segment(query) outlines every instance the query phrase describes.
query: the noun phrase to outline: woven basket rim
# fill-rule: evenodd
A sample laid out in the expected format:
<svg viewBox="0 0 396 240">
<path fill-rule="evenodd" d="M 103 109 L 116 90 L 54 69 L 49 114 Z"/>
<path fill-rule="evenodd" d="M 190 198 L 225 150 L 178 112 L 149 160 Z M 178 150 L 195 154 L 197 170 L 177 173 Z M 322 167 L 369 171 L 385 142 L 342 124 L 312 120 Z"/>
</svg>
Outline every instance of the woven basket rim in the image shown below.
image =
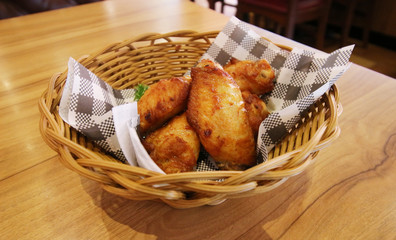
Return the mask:
<svg viewBox="0 0 396 240">
<path fill-rule="evenodd" d="M 243 171 L 226 171 L 192 172 L 163 175 L 143 168 L 123 164 L 104 154 L 91 143 L 65 123 L 57 113 L 57 109 L 67 71 L 52 75 L 48 86 L 39 99 L 40 119 L 40 131 L 44 141 L 60 155 L 59 159 L 65 166 L 81 175 L 100 183 L 103 189 L 116 195 L 135 200 L 160 200 L 175 208 L 189 208 L 217 204 L 227 199 L 252 196 L 274 189 L 291 177 L 303 172 L 315 159 L 320 149 L 326 147 L 334 141 L 339 135 L 338 117 L 342 111 L 336 84 L 316 102 L 299 124 L 297 128 L 270 152 L 270 160 Z M 106 68 L 112 69 L 109 64 L 122 58 L 128 59 L 127 53 L 142 50 L 132 45 L 138 42 L 147 42 L 153 50 L 157 47 L 156 41 L 173 42 L 172 38 L 184 38 L 186 44 L 196 43 L 209 44 L 220 31 L 202 32 L 187 30 L 181 30 L 167 33 L 146 33 L 118 43 L 110 44 L 96 53 L 82 56 L 78 61 L 88 68 L 106 75 Z M 291 51 L 290 47 L 278 45 L 282 48 Z M 104 59 L 109 61 L 100 62 Z M 114 68 L 120 66 L 116 64 Z"/>
</svg>

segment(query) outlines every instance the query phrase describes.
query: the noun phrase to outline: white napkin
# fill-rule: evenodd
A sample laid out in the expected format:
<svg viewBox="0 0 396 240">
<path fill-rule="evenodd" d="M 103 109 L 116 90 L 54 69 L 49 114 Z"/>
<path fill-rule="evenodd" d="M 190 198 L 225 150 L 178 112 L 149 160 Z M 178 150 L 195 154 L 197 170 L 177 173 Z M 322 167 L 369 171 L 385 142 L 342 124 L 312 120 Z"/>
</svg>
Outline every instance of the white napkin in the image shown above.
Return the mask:
<svg viewBox="0 0 396 240">
<path fill-rule="evenodd" d="M 112 108 L 114 124 L 117 138 L 122 151 L 129 164 L 133 166 L 137 166 L 136 155 L 133 148 L 132 141 L 130 136 L 128 127 L 128 123 L 131 119 L 132 116 L 138 116 L 137 107 L 137 102 L 133 102 L 133 103 L 121 105 Z"/>
<path fill-rule="evenodd" d="M 114 124 L 118 141 L 119 141 L 121 149 L 129 163 L 134 166 L 139 166 L 146 169 L 165 174 L 156 164 L 149 155 L 141 142 L 136 129 L 139 123 L 139 117 L 137 107 L 137 102 L 131 103 L 117 106 L 112 108 L 113 114 Z"/>
<path fill-rule="evenodd" d="M 135 152 L 138 164 L 140 167 L 151 170 L 157 172 L 165 174 L 165 172 L 160 168 L 158 166 L 151 158 L 144 147 L 139 138 L 136 128 L 138 122 L 136 117 L 134 117 L 127 123 L 131 141 Z"/>
</svg>

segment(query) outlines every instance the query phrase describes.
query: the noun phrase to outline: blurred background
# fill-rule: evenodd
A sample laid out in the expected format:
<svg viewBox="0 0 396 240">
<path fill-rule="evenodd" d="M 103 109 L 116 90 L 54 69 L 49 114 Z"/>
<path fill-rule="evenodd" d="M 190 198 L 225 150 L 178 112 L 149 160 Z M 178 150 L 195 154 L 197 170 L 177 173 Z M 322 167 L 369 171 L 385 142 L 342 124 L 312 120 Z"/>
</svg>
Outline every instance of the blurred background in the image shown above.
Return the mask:
<svg viewBox="0 0 396 240">
<path fill-rule="evenodd" d="M 182 1 L 191 1 L 203 7 L 210 8 L 228 16 L 236 16 L 240 19 L 265 29 L 282 35 L 326 52 L 330 52 L 338 48 L 351 44 L 356 44 L 351 60 L 353 62 L 396 79 L 396 0 L 390 0 L 179 0 Z M 0 19 L 10 18 L 67 7 L 99 1 L 118 1 L 116 0 L 0 0 Z"/>
<path fill-rule="evenodd" d="M 228 16 L 234 16 L 260 27 L 293 39 L 297 41 L 324 51 L 329 52 L 346 45 L 355 44 L 355 48 L 352 56 L 351 61 L 365 67 L 392 77 L 396 79 L 396 0 L 390 0 L 275 0 L 194 0 L 195 3 L 205 7 L 211 8 Z"/>
</svg>

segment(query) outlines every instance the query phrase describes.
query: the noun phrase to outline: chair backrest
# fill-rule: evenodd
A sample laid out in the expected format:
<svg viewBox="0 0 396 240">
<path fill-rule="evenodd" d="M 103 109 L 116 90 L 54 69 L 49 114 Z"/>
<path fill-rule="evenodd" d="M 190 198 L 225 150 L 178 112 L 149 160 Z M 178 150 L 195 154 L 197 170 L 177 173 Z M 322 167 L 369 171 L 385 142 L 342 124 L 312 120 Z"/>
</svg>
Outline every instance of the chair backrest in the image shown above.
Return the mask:
<svg viewBox="0 0 396 240">
<path fill-rule="evenodd" d="M 237 13 L 237 17 L 244 18 L 245 14 L 250 12 L 264 16 L 269 19 L 278 23 L 277 28 L 277 32 L 280 32 L 279 25 L 285 27 L 285 36 L 293 39 L 295 25 L 301 23 L 316 20 L 319 22 L 318 26 L 319 26 L 317 34 L 317 46 L 320 50 L 323 45 L 325 31 L 327 23 L 328 13 L 330 9 L 331 0 L 238 0 Z"/>
<path fill-rule="evenodd" d="M 328 2 L 330 2 L 330 0 L 238 0 L 238 5 L 248 5 L 252 7 L 257 7 L 258 11 L 260 9 L 267 9 L 280 13 L 285 13 L 300 10 L 298 11 L 302 11 L 312 9 L 316 9 L 325 7 Z"/>
</svg>

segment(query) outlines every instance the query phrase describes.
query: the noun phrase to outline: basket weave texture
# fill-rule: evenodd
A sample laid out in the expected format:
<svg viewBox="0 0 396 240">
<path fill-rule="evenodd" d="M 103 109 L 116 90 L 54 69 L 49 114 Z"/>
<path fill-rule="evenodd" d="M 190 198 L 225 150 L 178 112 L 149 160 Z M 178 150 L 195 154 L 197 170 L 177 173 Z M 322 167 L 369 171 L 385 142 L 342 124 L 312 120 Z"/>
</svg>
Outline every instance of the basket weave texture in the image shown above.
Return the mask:
<svg viewBox="0 0 396 240">
<path fill-rule="evenodd" d="M 338 91 L 335 85 L 314 104 L 286 138 L 269 153 L 269 160 L 244 171 L 226 171 L 192 172 L 163 175 L 149 170 L 121 163 L 101 150 L 62 120 L 58 112 L 60 100 L 67 75 L 67 71 L 54 75 L 39 100 L 40 118 L 40 131 L 45 142 L 59 154 L 59 159 L 65 166 L 83 176 L 100 183 L 103 189 L 111 193 L 128 199 L 139 200 L 160 200 L 176 208 L 188 208 L 218 204 L 227 199 L 252 196 L 269 191 L 277 187 L 289 178 L 302 172 L 310 165 L 318 154 L 319 150 L 327 146 L 339 136 L 338 118 L 342 111 Z M 192 67 L 207 50 L 219 32 L 199 32 L 186 30 L 163 34 L 155 33 L 148 33 L 120 43 L 115 43 L 95 53 L 80 58 L 79 62 L 113 87 L 117 89 L 131 88 L 139 83 L 152 84 L 161 79 L 176 76 L 181 76 Z M 277 45 L 287 50 L 292 50 L 288 47 Z"/>
</svg>

